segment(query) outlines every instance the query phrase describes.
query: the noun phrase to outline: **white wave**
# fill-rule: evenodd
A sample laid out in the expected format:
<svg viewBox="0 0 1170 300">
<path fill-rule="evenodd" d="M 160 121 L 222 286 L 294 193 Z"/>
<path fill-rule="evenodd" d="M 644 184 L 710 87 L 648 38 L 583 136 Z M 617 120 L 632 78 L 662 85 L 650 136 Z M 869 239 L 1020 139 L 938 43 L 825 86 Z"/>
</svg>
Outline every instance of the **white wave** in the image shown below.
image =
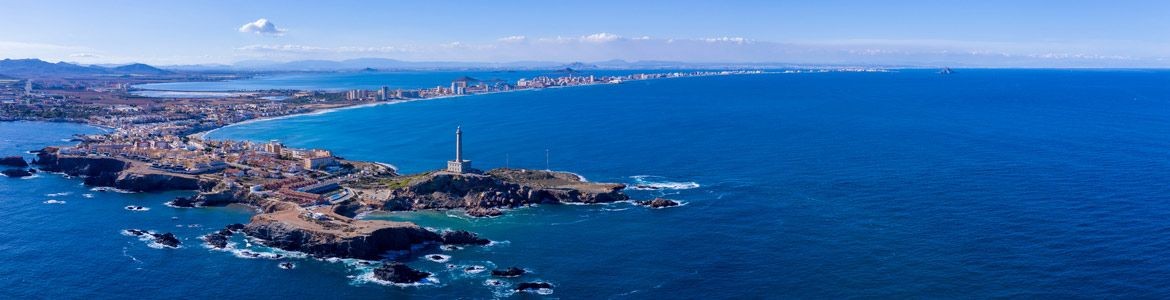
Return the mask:
<svg viewBox="0 0 1170 300">
<path fill-rule="evenodd" d="M 65 204 L 66 202 L 67 201 L 63 201 L 54 199 L 50 199 L 43 202 L 45 204 Z"/>
<path fill-rule="evenodd" d="M 127 194 L 132 193 L 136 193 L 136 192 L 109 187 L 95 187 L 90 189 L 91 191 L 104 192 L 110 192 L 125 193 Z"/>
<path fill-rule="evenodd" d="M 130 205 L 131 206 L 125 206 L 124 208 L 125 210 L 134 211 L 148 211 L 151 209 L 147 207 L 146 207 Z"/>
<path fill-rule="evenodd" d="M 67 196 L 72 194 L 72 192 L 58 192 L 60 193 L 55 193 L 45 194 L 46 197 L 58 197 Z"/>
<path fill-rule="evenodd" d="M 94 198 L 94 194 L 90 193 L 86 193 L 81 195 L 83 196 L 81 197 L 86 198 Z"/>
<path fill-rule="evenodd" d="M 468 274 L 476 274 L 481 273 L 487 270 L 488 269 L 484 266 L 478 265 L 472 265 L 464 268 L 464 272 Z"/>
<path fill-rule="evenodd" d="M 637 175 L 629 177 L 634 180 L 634 183 L 626 189 L 639 190 L 681 190 L 692 189 L 702 187 L 699 183 L 691 181 L 684 182 L 680 182 L 663 180 L 665 177 L 649 175 Z"/>
<path fill-rule="evenodd" d="M 451 258 L 451 256 L 449 255 L 437 254 L 429 254 L 424 256 L 427 260 L 438 263 L 444 263 L 448 262 Z"/>
<path fill-rule="evenodd" d="M 351 284 L 356 285 L 360 285 L 366 283 L 373 283 L 386 286 L 395 286 L 404 288 L 409 287 L 416 287 L 430 285 L 436 285 L 441 282 L 433 274 L 416 283 L 394 283 L 376 278 L 376 277 L 371 269 L 358 275 L 354 276 Z"/>
</svg>

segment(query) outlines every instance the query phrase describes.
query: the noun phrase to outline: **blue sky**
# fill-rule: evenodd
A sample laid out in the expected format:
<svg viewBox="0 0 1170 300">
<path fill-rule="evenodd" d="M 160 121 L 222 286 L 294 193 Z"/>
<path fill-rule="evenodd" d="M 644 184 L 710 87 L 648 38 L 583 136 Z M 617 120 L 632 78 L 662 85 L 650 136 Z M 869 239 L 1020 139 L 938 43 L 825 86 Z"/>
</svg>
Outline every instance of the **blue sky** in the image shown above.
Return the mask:
<svg viewBox="0 0 1170 300">
<path fill-rule="evenodd" d="M 524 61 L 672 60 L 698 62 L 762 62 L 1018 66 L 1097 66 L 1101 67 L 1170 66 L 1170 1 L 603 1 L 336 1 L 332 2 L 264 1 L 0 1 L 6 12 L 0 22 L 0 57 L 15 58 L 31 57 L 87 63 L 143 62 L 157 64 L 230 63 L 243 60 L 345 59 L 363 57 L 379 57 L 418 61 Z M 268 27 L 241 28 L 260 19 L 268 19 Z"/>
</svg>

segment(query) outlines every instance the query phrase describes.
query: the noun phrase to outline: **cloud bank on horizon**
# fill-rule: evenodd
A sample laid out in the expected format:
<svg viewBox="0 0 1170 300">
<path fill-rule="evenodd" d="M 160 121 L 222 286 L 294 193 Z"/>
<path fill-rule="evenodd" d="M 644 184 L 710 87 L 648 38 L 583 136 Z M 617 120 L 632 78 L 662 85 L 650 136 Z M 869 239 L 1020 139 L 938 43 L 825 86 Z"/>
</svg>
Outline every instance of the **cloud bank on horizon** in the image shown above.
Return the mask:
<svg viewBox="0 0 1170 300">
<path fill-rule="evenodd" d="M 639 61 L 672 61 L 692 63 L 729 63 L 740 64 L 763 63 L 910 65 L 925 66 L 1022 66 L 1045 67 L 1063 66 L 1108 67 L 1169 66 L 1170 61 L 1163 57 L 1096 54 L 1098 49 L 1072 43 L 1047 42 L 1030 44 L 939 40 L 885 40 L 867 39 L 845 40 L 821 40 L 786 42 L 759 41 L 742 37 L 726 36 L 703 38 L 663 38 L 644 36 L 630 37 L 608 32 L 599 32 L 580 36 L 530 37 L 523 35 L 512 35 L 481 43 L 455 42 L 429 45 L 331 46 L 279 43 L 263 43 L 246 45 L 233 49 L 238 57 L 283 61 L 310 59 L 327 59 L 338 60 L 373 57 L 417 61 L 507 62 L 524 61 L 591 62 L 614 60 Z"/>
</svg>

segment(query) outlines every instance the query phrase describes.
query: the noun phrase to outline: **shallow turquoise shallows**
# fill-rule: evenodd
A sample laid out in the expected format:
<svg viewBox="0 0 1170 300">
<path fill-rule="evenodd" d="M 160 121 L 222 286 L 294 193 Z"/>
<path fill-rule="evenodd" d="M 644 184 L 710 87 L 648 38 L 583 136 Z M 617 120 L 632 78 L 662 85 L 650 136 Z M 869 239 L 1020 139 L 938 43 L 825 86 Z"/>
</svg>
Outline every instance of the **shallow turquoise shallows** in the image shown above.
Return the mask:
<svg viewBox="0 0 1170 300">
<path fill-rule="evenodd" d="M 0 298 L 436 298 L 539 297 L 645 299 L 682 298 L 1170 298 L 1170 71 L 960 70 L 948 76 L 925 70 L 903 70 L 889 73 L 774 74 L 674 79 L 464 97 L 369 107 L 232 126 L 209 134 L 214 139 L 282 140 L 288 146 L 329 148 L 344 158 L 389 163 L 408 173 L 440 168 L 454 156 L 454 127 L 463 127 L 465 154 L 477 168 L 511 167 L 541 169 L 548 168 L 575 172 L 590 180 L 650 186 L 660 190 L 628 190 L 637 199 L 666 196 L 686 203 L 682 207 L 652 210 L 623 203 L 597 206 L 549 205 L 514 210 L 497 219 L 470 219 L 457 212 L 395 213 L 367 217 L 413 221 L 435 229 L 467 229 L 498 242 L 491 246 L 441 252 L 452 257 L 447 264 L 412 257 L 406 264 L 436 274 L 437 284 L 414 287 L 383 286 L 363 280 L 370 272 L 350 262 L 297 258 L 295 270 L 278 269 L 278 260 L 244 258 L 200 246 L 197 238 L 230 223 L 246 222 L 252 211 L 240 207 L 180 209 L 163 206 L 165 200 L 189 193 L 135 194 L 93 191 L 78 180 L 45 173 L 31 179 L 0 179 Z M 9 155 L 61 142 L 71 134 L 99 130 L 79 125 L 19 122 L 0 124 L 0 150 Z M 465 274 L 461 265 L 520 266 L 535 273 L 519 280 L 545 280 L 555 285 L 552 295 L 510 295 L 506 288 L 486 286 L 487 273 Z M 128 228 L 175 232 L 185 243 L 180 249 L 156 249 L 119 231 Z M 236 239 L 238 247 L 263 252 L 271 250 Z M 130 204 L 150 207 L 142 213 L 122 209 Z"/>
</svg>

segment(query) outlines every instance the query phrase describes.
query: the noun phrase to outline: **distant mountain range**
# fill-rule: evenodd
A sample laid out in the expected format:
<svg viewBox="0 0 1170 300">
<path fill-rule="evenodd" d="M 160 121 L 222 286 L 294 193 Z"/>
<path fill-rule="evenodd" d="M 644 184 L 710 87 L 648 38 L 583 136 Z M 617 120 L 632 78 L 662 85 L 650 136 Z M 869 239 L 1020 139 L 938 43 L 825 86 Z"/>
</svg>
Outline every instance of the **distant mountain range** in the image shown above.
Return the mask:
<svg viewBox="0 0 1170 300">
<path fill-rule="evenodd" d="M 561 69 L 570 68 L 576 70 L 601 69 L 674 69 L 697 68 L 739 68 L 784 67 L 792 66 L 787 64 L 719 63 L 697 63 L 666 61 L 644 61 L 630 62 L 622 60 L 612 60 L 588 63 L 582 62 L 525 61 L 505 62 L 455 62 L 439 61 L 417 62 L 380 58 L 361 58 L 337 61 L 327 60 L 304 60 L 284 62 L 261 60 L 251 60 L 241 61 L 231 65 L 198 65 L 164 66 L 164 69 L 190 71 L 258 71 L 262 72 L 277 71 L 330 71 L 387 70 L 449 70 L 472 69 Z"/>
<path fill-rule="evenodd" d="M 4 76 L 20 78 L 51 77 L 106 75 L 114 76 L 125 75 L 163 75 L 174 74 L 172 72 L 144 64 L 132 64 L 113 67 L 89 66 L 64 62 L 52 63 L 37 59 L 2 59 L 0 63 L 0 76 Z"/>
<path fill-rule="evenodd" d="M 567 63 L 546 61 L 488 62 L 415 62 L 381 58 L 361 58 L 337 61 L 327 60 L 304 60 L 284 62 L 261 60 L 247 60 L 228 65 L 223 64 L 176 65 L 156 67 L 139 63 L 124 65 L 87 65 L 64 62 L 52 63 L 37 59 L 0 59 L 0 76 L 23 78 L 85 76 L 154 76 L 198 72 L 303 72 L 348 71 L 424 70 L 509 69 L 513 70 L 534 69 L 582 70 L 599 69 L 665 69 L 772 68 L 794 67 L 793 65 L 770 63 L 697 63 L 666 61 L 642 61 L 632 62 L 621 60 L 612 60 L 588 63 L 582 62 Z"/>
</svg>

